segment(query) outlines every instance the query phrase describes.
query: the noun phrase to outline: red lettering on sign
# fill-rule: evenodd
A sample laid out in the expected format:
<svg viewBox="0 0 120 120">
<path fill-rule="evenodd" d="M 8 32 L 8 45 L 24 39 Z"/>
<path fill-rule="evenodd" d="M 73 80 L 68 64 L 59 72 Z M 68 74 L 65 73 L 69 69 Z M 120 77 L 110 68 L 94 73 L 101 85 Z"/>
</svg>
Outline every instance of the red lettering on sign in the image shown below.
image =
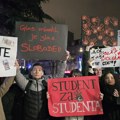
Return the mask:
<svg viewBox="0 0 120 120">
<path fill-rule="evenodd" d="M 118 53 L 117 52 L 118 50 L 116 48 L 112 48 L 111 51 L 106 51 L 102 54 L 107 55 Z"/>
<path fill-rule="evenodd" d="M 55 39 L 55 37 L 53 36 L 51 37 L 45 34 L 46 35 L 41 36 L 41 40 L 39 41 L 54 41 Z"/>
<path fill-rule="evenodd" d="M 106 56 L 108 57 L 104 57 L 100 60 L 103 61 L 109 61 L 120 60 L 120 56 L 111 56 L 113 57 Z"/>
<path fill-rule="evenodd" d="M 60 52 L 61 50 L 62 49 L 58 46 L 52 45 L 54 46 L 43 46 L 39 44 L 35 45 L 31 45 L 28 43 L 22 43 L 21 46 L 22 47 L 21 52 L 32 52 L 30 51 L 39 52 Z"/>
<path fill-rule="evenodd" d="M 53 33 L 58 32 L 56 28 L 57 27 L 53 27 L 53 26 L 49 28 L 45 27 L 37 29 L 41 32 L 49 32 Z"/>
<path fill-rule="evenodd" d="M 35 27 L 26 25 L 20 25 L 20 31 L 25 31 L 23 32 L 30 31 L 35 31 L 37 29 Z"/>
</svg>

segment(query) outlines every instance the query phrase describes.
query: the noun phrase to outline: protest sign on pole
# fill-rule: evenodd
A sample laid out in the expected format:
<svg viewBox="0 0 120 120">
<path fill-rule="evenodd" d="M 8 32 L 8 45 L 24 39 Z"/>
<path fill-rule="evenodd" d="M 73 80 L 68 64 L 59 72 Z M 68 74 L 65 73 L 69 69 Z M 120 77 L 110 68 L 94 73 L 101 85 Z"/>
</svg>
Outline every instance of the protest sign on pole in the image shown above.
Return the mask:
<svg viewBox="0 0 120 120">
<path fill-rule="evenodd" d="M 79 116 L 90 115 L 103 114 L 102 104 L 100 98 L 100 94 L 99 81 L 98 76 L 86 76 L 82 77 L 77 77 L 65 78 L 61 78 L 49 79 L 48 82 L 48 92 L 50 97 L 48 100 L 48 102 L 49 112 L 51 116 L 59 117 L 66 116 Z"/>
<path fill-rule="evenodd" d="M 16 74 L 16 70 L 15 63 L 17 52 L 17 39 L 18 39 L 17 37 L 1 36 L 0 37 L 0 77 L 4 77 L 17 75 Z"/>
<path fill-rule="evenodd" d="M 60 60 L 64 57 L 65 49 L 67 49 L 67 45 L 68 29 L 67 25 L 59 24 L 51 24 L 36 22 L 16 22 L 16 35 L 19 39 L 18 46 L 18 52 L 19 50 L 18 57 L 16 58 L 22 59 L 22 58 L 26 60 L 29 59 L 49 60 Z"/>
<path fill-rule="evenodd" d="M 90 58 L 93 60 L 92 65 L 93 69 L 94 68 L 100 67 L 99 68 L 103 67 L 101 68 L 106 67 L 120 67 L 120 46 L 115 46 L 117 47 L 109 47 L 105 48 L 91 49 L 90 52 Z"/>
</svg>

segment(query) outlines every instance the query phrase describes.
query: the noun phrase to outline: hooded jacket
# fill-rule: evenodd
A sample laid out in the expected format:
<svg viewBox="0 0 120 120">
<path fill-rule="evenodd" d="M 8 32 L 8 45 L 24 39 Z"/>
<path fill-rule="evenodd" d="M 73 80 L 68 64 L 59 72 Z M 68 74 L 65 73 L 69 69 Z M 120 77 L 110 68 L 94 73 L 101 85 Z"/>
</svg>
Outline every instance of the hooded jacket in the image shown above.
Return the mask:
<svg viewBox="0 0 120 120">
<path fill-rule="evenodd" d="M 45 75 L 41 78 L 38 80 L 28 78 L 27 80 L 24 76 L 24 75 L 21 74 L 20 70 L 17 71 L 16 77 L 16 81 L 18 85 L 21 89 L 25 91 L 26 95 L 25 94 L 24 109 L 24 117 L 25 115 L 24 119 L 27 120 L 45 120 L 49 118 L 47 102 L 46 94 L 47 90 L 47 80 L 50 78 L 62 77 L 64 76 L 64 72 L 66 68 L 66 62 L 59 62 L 57 69 L 57 73 L 56 74 L 52 76 L 53 75 Z M 26 87 L 28 84 L 28 82 L 32 82 L 31 83 L 28 89 L 26 91 Z"/>
</svg>

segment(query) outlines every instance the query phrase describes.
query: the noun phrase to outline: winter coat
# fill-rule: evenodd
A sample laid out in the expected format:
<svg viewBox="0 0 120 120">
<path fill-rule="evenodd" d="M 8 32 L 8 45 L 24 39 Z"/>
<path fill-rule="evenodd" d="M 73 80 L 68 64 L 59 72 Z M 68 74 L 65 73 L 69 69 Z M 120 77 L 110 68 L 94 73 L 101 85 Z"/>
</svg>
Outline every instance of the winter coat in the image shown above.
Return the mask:
<svg viewBox="0 0 120 120">
<path fill-rule="evenodd" d="M 16 81 L 18 85 L 21 89 L 25 91 L 29 81 L 31 81 L 31 84 L 26 92 L 26 95 L 24 103 L 24 107 L 25 109 L 24 108 L 25 113 L 24 116 L 25 120 L 44 120 L 40 117 L 46 118 L 44 116 L 45 112 L 43 112 L 48 110 L 48 106 L 46 109 L 47 100 L 46 102 L 46 89 L 44 84 L 46 80 L 47 81 L 50 78 L 62 77 L 64 76 L 64 72 L 66 67 L 66 63 L 64 62 L 60 62 L 57 68 L 57 72 L 56 74 L 52 76 L 53 75 L 45 75 L 41 78 L 38 80 L 27 78 L 27 79 L 23 76 L 19 70 L 17 72 L 16 77 Z M 47 116 L 47 111 L 46 113 L 46 117 L 50 118 L 49 117 L 49 115 Z M 29 110 L 27 111 L 28 106 L 29 106 Z M 46 104 L 44 103 L 45 101 L 46 103 Z M 41 105 L 38 104 L 41 103 Z M 38 111 L 37 111 L 38 109 L 40 110 Z M 29 100 L 27 99 L 30 98 Z M 34 99 L 33 97 L 34 95 Z M 35 115 L 36 113 L 36 117 Z M 39 108 L 38 107 L 39 105 Z M 39 115 L 38 113 L 39 112 Z"/>
<path fill-rule="evenodd" d="M 6 93 L 8 91 L 14 80 L 14 77 L 7 77 L 7 79 L 6 77 L 4 81 L 0 86 L 0 120 L 6 120 L 3 108 L 2 102 L 1 98 L 2 100 L 2 98 Z M 9 106 L 8 105 L 8 107 L 9 107 Z"/>
<path fill-rule="evenodd" d="M 113 96 L 113 93 L 115 89 L 117 89 L 119 93 L 119 96 L 120 94 L 120 82 L 116 81 L 115 85 L 107 85 L 107 84 L 101 87 L 101 90 L 104 95 L 103 102 L 102 101 L 103 105 L 104 116 L 105 120 L 120 120 L 120 96 L 119 97 L 117 97 Z"/>
</svg>

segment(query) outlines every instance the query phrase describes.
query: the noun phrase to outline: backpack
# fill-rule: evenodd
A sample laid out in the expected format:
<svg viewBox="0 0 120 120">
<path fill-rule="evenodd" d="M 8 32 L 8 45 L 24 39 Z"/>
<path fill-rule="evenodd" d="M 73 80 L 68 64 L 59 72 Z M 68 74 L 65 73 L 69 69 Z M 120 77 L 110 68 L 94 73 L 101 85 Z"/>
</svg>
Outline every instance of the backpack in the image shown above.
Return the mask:
<svg viewBox="0 0 120 120">
<path fill-rule="evenodd" d="M 16 84 L 16 94 L 15 94 L 13 106 L 12 110 L 12 114 L 13 118 L 12 116 L 13 119 L 11 120 L 23 120 L 24 104 L 24 100 L 25 92 L 30 86 L 32 82 L 30 81 L 29 81 L 25 89 L 25 91 L 21 90 Z"/>
</svg>

